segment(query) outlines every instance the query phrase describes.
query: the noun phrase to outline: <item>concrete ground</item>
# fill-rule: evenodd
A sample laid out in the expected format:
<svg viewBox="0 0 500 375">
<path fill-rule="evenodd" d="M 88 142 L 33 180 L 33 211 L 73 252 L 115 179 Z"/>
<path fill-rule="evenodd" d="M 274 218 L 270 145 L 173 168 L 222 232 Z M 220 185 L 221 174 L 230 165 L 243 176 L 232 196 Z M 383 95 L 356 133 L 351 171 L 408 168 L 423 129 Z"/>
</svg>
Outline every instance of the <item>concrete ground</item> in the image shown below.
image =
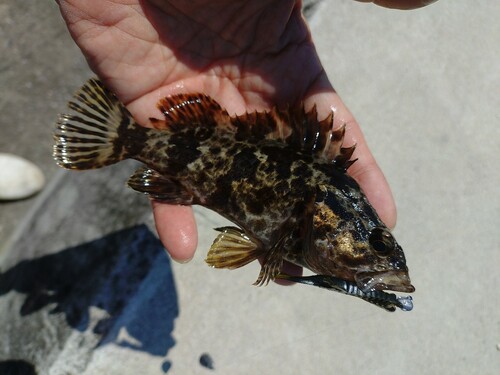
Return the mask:
<svg viewBox="0 0 500 375">
<path fill-rule="evenodd" d="M 391 185 L 398 207 L 398 225 L 394 234 L 405 251 L 416 291 L 413 312 L 388 313 L 359 300 L 304 286 L 255 288 L 251 284 L 259 271 L 256 263 L 236 271 L 212 270 L 202 261 L 222 219 L 204 209 L 196 209 L 200 233 L 199 251 L 193 261 L 184 265 L 169 262 L 155 236 L 148 204 L 143 197 L 122 186 L 134 167 L 132 162 L 94 172 L 74 173 L 58 170 L 51 158 L 52 124 L 71 94 L 91 73 L 68 35 L 54 2 L 48 0 L 0 1 L 0 152 L 11 152 L 30 159 L 41 167 L 50 181 L 42 193 L 32 199 L 0 205 L 0 373 L 8 368 L 36 369 L 39 374 L 275 374 L 500 374 L 500 259 L 500 115 L 500 2 L 492 0 L 478 2 L 442 0 L 426 8 L 409 12 L 393 11 L 347 0 L 325 0 L 310 14 L 310 24 L 320 55 L 334 85 L 363 128 L 369 144 Z"/>
</svg>

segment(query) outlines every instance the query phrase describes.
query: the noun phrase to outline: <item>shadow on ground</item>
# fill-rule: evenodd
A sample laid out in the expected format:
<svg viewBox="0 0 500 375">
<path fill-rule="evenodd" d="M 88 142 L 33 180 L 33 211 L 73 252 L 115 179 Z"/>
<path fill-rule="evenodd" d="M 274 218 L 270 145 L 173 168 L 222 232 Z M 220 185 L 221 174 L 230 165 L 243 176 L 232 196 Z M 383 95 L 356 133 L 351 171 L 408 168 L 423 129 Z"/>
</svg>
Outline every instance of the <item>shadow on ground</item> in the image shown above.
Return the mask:
<svg viewBox="0 0 500 375">
<path fill-rule="evenodd" d="M 88 329 L 91 321 L 90 308 L 95 307 L 106 311 L 106 318 L 100 320 L 94 325 L 93 332 L 100 337 L 98 346 L 111 343 L 160 356 L 165 356 L 169 349 L 175 344 L 172 335 L 174 321 L 178 314 L 178 301 L 170 263 L 159 240 L 153 235 L 145 225 L 139 225 L 107 235 L 99 239 L 49 255 L 31 260 L 22 261 L 0 275 L 0 298 L 13 290 L 26 296 L 18 313 L 22 316 L 27 316 L 45 308 L 50 309 L 50 314 L 63 313 L 69 326 L 82 332 Z M 120 339 L 124 329 L 126 330 L 126 340 Z"/>
</svg>

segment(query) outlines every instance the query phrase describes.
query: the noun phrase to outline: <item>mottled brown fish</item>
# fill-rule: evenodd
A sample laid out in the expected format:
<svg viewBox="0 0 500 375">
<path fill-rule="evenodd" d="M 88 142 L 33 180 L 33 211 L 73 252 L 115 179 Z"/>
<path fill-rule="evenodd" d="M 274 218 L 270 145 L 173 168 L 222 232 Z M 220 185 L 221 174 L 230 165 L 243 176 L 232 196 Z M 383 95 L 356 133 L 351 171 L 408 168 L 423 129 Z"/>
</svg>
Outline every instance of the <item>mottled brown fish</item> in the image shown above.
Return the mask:
<svg viewBox="0 0 500 375">
<path fill-rule="evenodd" d="M 284 260 L 309 269 L 322 277 L 313 279 L 294 277 L 293 281 L 322 286 L 336 284 L 332 289 L 358 296 L 391 310 L 398 303 L 386 301 L 388 295 L 381 290 L 413 292 L 403 251 L 370 204 L 356 182 L 345 172 L 351 164 L 354 147 L 342 147 L 345 127 L 333 131 L 333 113 L 319 122 L 315 107 L 307 113 L 302 106 L 231 116 L 214 100 L 204 94 L 182 94 L 162 99 L 157 105 L 165 119 L 150 119 L 153 129 L 138 125 L 123 104 L 96 79 L 90 79 L 75 95 L 69 106 L 75 113 L 60 116 L 55 134 L 54 156 L 60 166 L 70 169 L 86 169 L 99 168 L 131 157 L 147 165 L 134 173 L 128 181 L 129 186 L 157 200 L 173 204 L 189 205 L 198 204 L 214 210 L 238 226 L 218 228 L 219 234 L 207 256 L 206 263 L 217 268 L 238 268 L 260 258 L 263 264 L 255 285 L 263 285 L 276 278 L 290 277 L 281 273 Z"/>
</svg>

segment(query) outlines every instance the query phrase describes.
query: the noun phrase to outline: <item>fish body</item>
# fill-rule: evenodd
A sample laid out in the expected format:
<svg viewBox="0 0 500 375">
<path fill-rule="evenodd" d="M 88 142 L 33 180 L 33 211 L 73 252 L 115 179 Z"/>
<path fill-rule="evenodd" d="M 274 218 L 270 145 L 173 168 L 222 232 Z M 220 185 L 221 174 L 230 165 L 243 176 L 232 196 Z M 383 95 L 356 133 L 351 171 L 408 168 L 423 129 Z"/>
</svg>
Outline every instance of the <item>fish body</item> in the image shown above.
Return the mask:
<svg viewBox="0 0 500 375">
<path fill-rule="evenodd" d="M 152 129 L 140 126 L 116 97 L 96 79 L 90 79 L 75 95 L 69 106 L 75 113 L 59 117 L 55 134 L 54 157 L 60 166 L 70 169 L 85 169 L 100 168 L 130 157 L 146 164 L 132 175 L 127 184 L 134 189 L 166 203 L 186 205 L 199 204 L 215 211 L 235 223 L 236 227 L 217 228 L 220 233 L 210 249 L 206 260 L 209 265 L 219 268 L 239 268 L 258 258 L 262 258 L 262 267 L 256 285 L 265 284 L 279 276 L 285 260 L 309 269 L 316 274 L 335 277 L 355 285 L 364 292 L 386 289 L 407 292 L 413 292 L 403 251 L 370 204 L 357 183 L 345 172 L 355 160 L 350 160 L 355 147 L 342 147 L 345 127 L 333 130 L 333 114 L 319 122 L 315 107 L 307 113 L 302 106 L 231 116 L 214 100 L 203 94 L 181 94 L 159 100 L 158 106 L 165 119 L 150 119 Z"/>
</svg>

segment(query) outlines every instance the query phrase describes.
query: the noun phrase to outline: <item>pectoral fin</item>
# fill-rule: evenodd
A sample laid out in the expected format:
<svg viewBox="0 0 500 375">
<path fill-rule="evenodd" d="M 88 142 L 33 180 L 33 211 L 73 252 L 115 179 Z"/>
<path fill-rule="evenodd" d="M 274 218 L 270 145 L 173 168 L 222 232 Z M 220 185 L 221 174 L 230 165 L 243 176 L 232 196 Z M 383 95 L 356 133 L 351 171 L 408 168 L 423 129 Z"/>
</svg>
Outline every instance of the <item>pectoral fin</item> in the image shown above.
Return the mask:
<svg viewBox="0 0 500 375">
<path fill-rule="evenodd" d="M 258 241 L 247 236 L 241 229 L 234 227 L 223 227 L 215 229 L 220 232 L 221 232 L 214 241 L 205 259 L 206 263 L 215 268 L 224 268 L 233 269 L 241 267 L 253 261 L 262 255 L 262 249 Z"/>
<path fill-rule="evenodd" d="M 284 258 L 284 249 L 283 245 L 288 236 L 288 232 L 279 238 L 279 239 L 272 247 L 266 255 L 262 265 L 261 270 L 257 279 L 253 285 L 260 286 L 267 285 L 269 281 L 274 280 L 281 270 L 283 264 Z"/>
<path fill-rule="evenodd" d="M 303 215 L 301 229 L 301 233 L 303 241 L 302 244 L 302 255 L 303 259 L 307 259 L 313 239 L 314 225 L 314 213 L 316 205 L 315 202 L 319 192 L 308 192 L 305 197 L 304 202 L 305 202 Z M 318 189 L 322 189 L 319 186 Z"/>
<path fill-rule="evenodd" d="M 176 181 L 164 176 L 153 170 L 148 168 L 141 168 L 134 173 L 128 180 L 128 185 L 133 189 L 148 195 L 152 198 L 166 203 L 188 205 L 194 204 L 194 199 L 191 193 L 186 190 L 181 184 Z"/>
<path fill-rule="evenodd" d="M 257 280 L 254 284 L 258 286 L 266 285 L 271 281 L 277 278 L 282 268 L 286 254 L 286 242 L 291 236 L 296 226 L 300 225 L 300 232 L 301 244 L 303 253 L 308 253 L 313 229 L 313 217 L 315 204 L 316 192 L 306 192 L 304 199 L 304 203 L 296 207 L 296 212 L 302 212 L 303 218 L 298 221 L 292 219 L 297 215 L 292 215 L 292 217 L 287 219 L 281 226 L 279 232 L 280 235 L 264 258 L 262 267 Z"/>
</svg>

